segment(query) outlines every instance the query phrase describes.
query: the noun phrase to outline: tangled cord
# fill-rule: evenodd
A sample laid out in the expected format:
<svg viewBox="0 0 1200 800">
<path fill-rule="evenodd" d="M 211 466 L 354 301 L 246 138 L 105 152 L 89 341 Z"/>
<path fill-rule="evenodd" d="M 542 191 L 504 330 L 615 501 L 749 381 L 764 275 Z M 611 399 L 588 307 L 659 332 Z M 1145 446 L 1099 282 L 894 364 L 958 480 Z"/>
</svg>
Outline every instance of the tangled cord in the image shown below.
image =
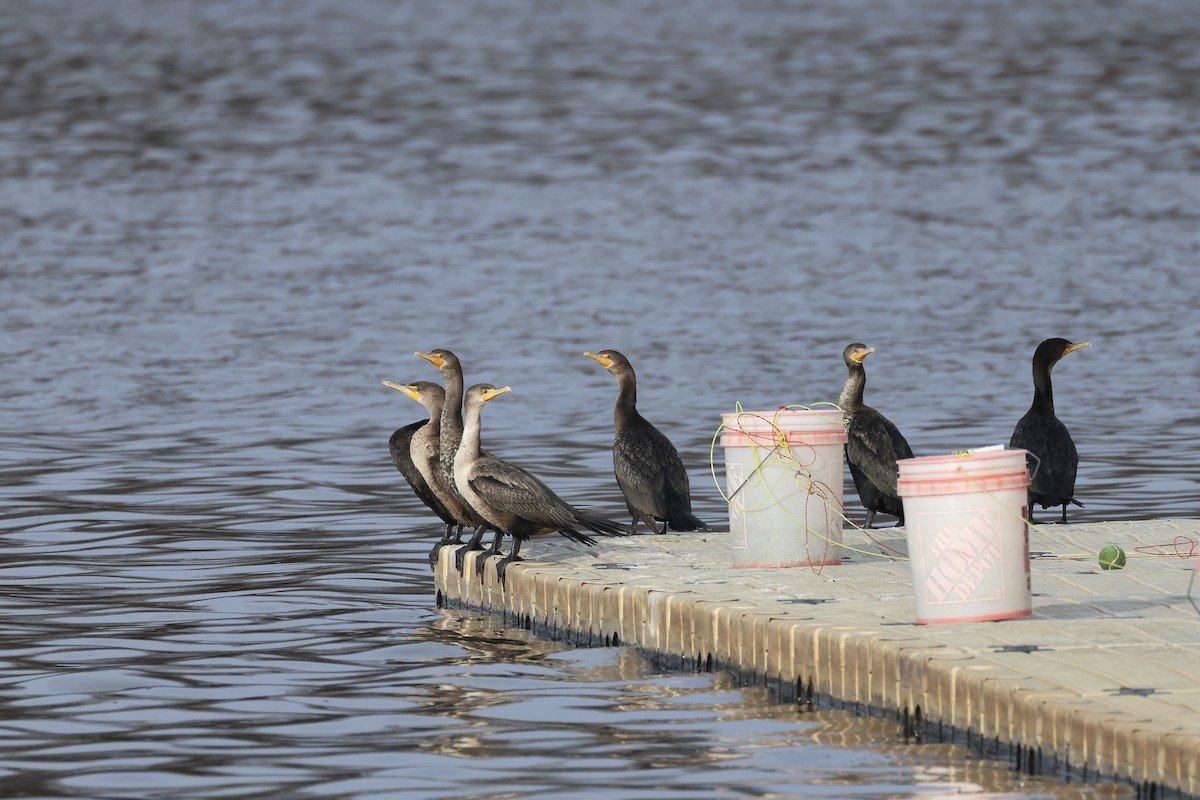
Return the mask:
<svg viewBox="0 0 1200 800">
<path fill-rule="evenodd" d="M 804 511 L 805 519 L 801 520 L 777 497 L 774 489 L 765 479 L 760 482 L 769 499 L 761 507 L 746 509 L 743 499 L 742 510 L 751 512 L 774 506 L 807 533 L 824 541 L 823 562 L 831 546 L 837 546 L 855 553 L 894 560 L 907 560 L 907 554 L 879 541 L 845 514 L 844 505 L 839 498 L 840 493 L 826 483 L 815 479 L 812 468 L 818 457 L 817 447 L 806 443 L 789 441 L 787 433 L 779 424 L 779 417 L 783 411 L 807 411 L 816 413 L 819 419 L 838 427 L 845 425 L 842 409 L 834 403 L 820 403 L 810 406 L 797 404 L 778 407 L 773 414 L 746 412 L 740 402 L 735 404 L 736 427 L 722 423 L 715 431 L 710 444 L 710 471 L 715 485 L 723 500 L 731 507 L 744 488 L 763 476 L 763 470 L 769 466 L 792 470 L 792 480 L 805 492 Z M 748 440 L 754 467 L 750 475 L 728 494 L 723 490 L 716 471 L 716 447 L 722 432 L 739 431 Z M 832 538 L 826 533 L 835 519 L 839 535 L 844 522 L 861 532 L 883 552 L 865 550 Z M 827 525 L 826 530 L 815 530 L 808 523 L 814 499 L 823 503 Z M 765 429 L 747 430 L 740 421 L 744 418 L 765 423 Z M 806 537 L 806 554 L 811 555 Z"/>
</svg>

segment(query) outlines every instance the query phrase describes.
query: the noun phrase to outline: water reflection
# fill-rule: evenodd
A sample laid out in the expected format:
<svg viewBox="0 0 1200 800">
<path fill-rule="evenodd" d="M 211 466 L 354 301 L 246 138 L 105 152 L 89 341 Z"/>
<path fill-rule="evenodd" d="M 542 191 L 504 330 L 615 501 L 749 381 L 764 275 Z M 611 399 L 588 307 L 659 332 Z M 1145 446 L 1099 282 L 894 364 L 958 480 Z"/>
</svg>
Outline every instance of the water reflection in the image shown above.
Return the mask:
<svg viewBox="0 0 1200 800">
<path fill-rule="evenodd" d="M 433 695 L 432 713 L 450 716 L 464 725 L 431 738 L 425 746 L 439 753 L 474 759 L 517 760 L 533 751 L 551 753 L 562 771 L 543 775 L 521 774 L 517 781 L 524 791 L 570 792 L 601 781 L 607 792 L 677 796 L 704 788 L 721 796 L 885 796 L 901 791 L 900 786 L 915 785 L 920 790 L 988 795 L 1014 792 L 1057 797 L 1128 797 L 1131 793 L 1119 788 L 1067 787 L 1015 775 L 1004 763 L 973 758 L 961 745 L 917 745 L 903 740 L 899 724 L 891 719 L 854 717 L 840 711 L 804 711 L 778 702 L 768 689 L 739 688 L 728 674 L 658 676 L 638 654 L 625 648 L 575 652 L 499 626 L 494 620 L 450 611 L 428 629 L 431 636 L 448 635 L 474 653 L 466 669 L 425 690 Z M 646 773 L 672 774 L 671 782 L 646 782 Z M 565 690 L 556 674 L 570 674 L 573 686 Z"/>
</svg>

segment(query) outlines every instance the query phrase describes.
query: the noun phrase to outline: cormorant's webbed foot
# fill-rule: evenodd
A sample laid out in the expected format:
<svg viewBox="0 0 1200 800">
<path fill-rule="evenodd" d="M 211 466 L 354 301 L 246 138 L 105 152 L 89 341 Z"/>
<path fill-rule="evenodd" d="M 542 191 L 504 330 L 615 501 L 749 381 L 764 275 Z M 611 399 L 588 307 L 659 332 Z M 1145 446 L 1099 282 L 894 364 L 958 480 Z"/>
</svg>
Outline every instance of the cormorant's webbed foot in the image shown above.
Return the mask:
<svg viewBox="0 0 1200 800">
<path fill-rule="evenodd" d="M 466 554 L 469 552 L 482 549 L 481 542 L 482 538 L 488 527 L 487 525 L 482 525 L 475 530 L 469 542 L 456 550 L 455 561 L 458 572 L 463 575 Z"/>
<path fill-rule="evenodd" d="M 428 558 L 431 568 L 431 569 L 435 569 L 438 562 L 441 549 L 446 543 L 444 540 L 439 540 L 433 547 L 429 553 Z"/>
<path fill-rule="evenodd" d="M 510 564 L 524 560 L 518 555 L 522 545 L 523 539 L 514 536 L 510 554 L 497 562 L 496 567 L 497 581 L 503 586 L 505 582 L 505 574 L 507 569 Z"/>
<path fill-rule="evenodd" d="M 510 555 L 503 558 L 496 563 L 496 571 L 498 582 L 503 586 L 505 582 L 505 574 L 507 569 L 510 564 L 520 562 L 526 559 L 515 555 Z"/>
<path fill-rule="evenodd" d="M 449 544 L 457 543 L 455 538 L 453 525 L 447 524 L 446 529 L 443 535 L 431 550 L 428 557 L 431 568 L 435 569 L 439 558 L 441 548 Z"/>
<path fill-rule="evenodd" d="M 490 546 L 481 555 L 477 557 L 475 564 L 475 571 L 478 576 L 482 577 L 486 564 L 491 557 L 499 554 L 502 535 L 498 531 Z"/>
<path fill-rule="evenodd" d="M 503 538 L 503 533 L 499 531 L 495 531 L 493 539 L 490 544 L 485 553 L 476 558 L 475 570 L 477 575 L 482 576 L 484 568 L 489 558 L 500 554 Z"/>
<path fill-rule="evenodd" d="M 456 548 L 455 555 L 455 564 L 457 571 L 462 575 L 464 571 L 466 554 L 474 549 L 468 544 Z"/>
<path fill-rule="evenodd" d="M 483 548 L 474 540 L 457 548 L 455 552 L 455 560 L 456 568 L 461 575 L 464 571 L 466 555 L 470 552 L 482 550 Z"/>
</svg>

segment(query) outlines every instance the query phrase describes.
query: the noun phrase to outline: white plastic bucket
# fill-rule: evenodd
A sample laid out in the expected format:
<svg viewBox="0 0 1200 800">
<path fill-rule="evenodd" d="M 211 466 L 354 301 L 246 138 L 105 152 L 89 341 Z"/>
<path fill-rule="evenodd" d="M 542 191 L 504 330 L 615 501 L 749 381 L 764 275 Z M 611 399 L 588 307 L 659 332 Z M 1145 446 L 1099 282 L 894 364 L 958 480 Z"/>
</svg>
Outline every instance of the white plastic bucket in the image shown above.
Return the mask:
<svg viewBox="0 0 1200 800">
<path fill-rule="evenodd" d="M 899 461 L 898 492 L 903 502 L 918 624 L 1008 619 L 1032 614 L 1027 516 L 1027 488 L 1030 481 L 1026 466 L 1026 451 L 1018 449 L 982 449 L 963 454 L 922 457 Z"/>
<path fill-rule="evenodd" d="M 847 439 L 842 411 L 833 408 L 817 411 L 782 409 L 771 411 L 724 414 L 721 441 L 724 452 L 734 568 L 788 567 L 840 564 L 843 510 L 843 447 Z"/>
</svg>

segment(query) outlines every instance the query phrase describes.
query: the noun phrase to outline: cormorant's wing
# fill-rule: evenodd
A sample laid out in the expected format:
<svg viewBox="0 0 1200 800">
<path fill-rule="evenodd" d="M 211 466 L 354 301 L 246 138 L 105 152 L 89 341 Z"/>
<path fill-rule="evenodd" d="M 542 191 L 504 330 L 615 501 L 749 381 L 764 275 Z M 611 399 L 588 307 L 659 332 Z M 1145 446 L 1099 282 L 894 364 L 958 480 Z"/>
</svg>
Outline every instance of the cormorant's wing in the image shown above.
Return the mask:
<svg viewBox="0 0 1200 800">
<path fill-rule="evenodd" d="M 411 447 L 412 439 L 416 432 L 429 422 L 425 420 L 420 420 L 395 431 L 389 439 L 389 450 L 392 462 L 396 468 L 403 476 L 418 498 L 447 524 L 455 524 L 454 518 L 435 494 L 420 472 L 411 456 Z"/>
<path fill-rule="evenodd" d="M 1045 499 L 1045 507 L 1052 507 L 1072 500 L 1078 465 L 1078 454 L 1072 439 L 1065 425 L 1055 417 L 1030 411 L 1018 422 L 1009 443 L 1010 447 L 1026 450 L 1036 456 L 1028 461 L 1032 479 L 1029 489 L 1030 493 Z"/>
<path fill-rule="evenodd" d="M 893 497 L 897 497 L 898 460 L 912 458 L 913 452 L 907 442 L 894 424 L 880 413 L 868 407 L 864 407 L 848 427 L 847 458 L 853 463 L 884 493 Z"/>
<path fill-rule="evenodd" d="M 473 467 L 468 482 L 472 489 L 480 495 L 488 505 L 500 511 L 513 514 L 536 524 L 552 528 L 570 528 L 577 523 L 575 511 L 537 478 L 525 470 L 499 458 L 481 458 Z"/>
<path fill-rule="evenodd" d="M 640 512 L 662 519 L 666 518 L 668 492 L 688 496 L 688 480 L 678 453 L 667 437 L 645 420 L 640 418 L 636 423 L 624 427 L 614 439 L 614 470 L 617 481 L 629 505 Z"/>
</svg>

